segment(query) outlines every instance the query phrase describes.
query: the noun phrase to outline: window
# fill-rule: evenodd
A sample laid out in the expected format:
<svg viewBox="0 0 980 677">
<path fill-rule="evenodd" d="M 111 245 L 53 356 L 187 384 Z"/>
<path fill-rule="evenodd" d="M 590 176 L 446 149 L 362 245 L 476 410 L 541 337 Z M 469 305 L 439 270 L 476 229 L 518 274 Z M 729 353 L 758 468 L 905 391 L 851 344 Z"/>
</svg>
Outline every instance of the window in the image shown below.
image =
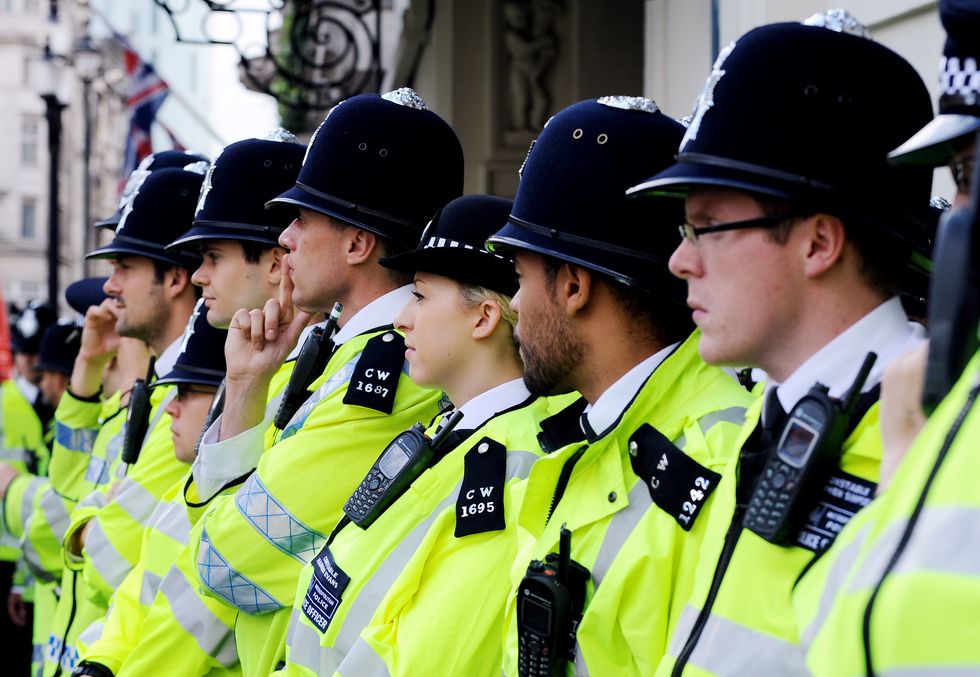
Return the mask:
<svg viewBox="0 0 980 677">
<path fill-rule="evenodd" d="M 21 206 L 21 237 L 24 239 L 34 239 L 36 235 L 36 220 L 37 204 L 35 198 L 23 198 Z"/>
<path fill-rule="evenodd" d="M 12 0 L 0 0 L 0 12 L 8 13 L 12 11 Z"/>
<path fill-rule="evenodd" d="M 39 118 L 34 115 L 23 115 L 21 122 L 21 165 L 31 167 L 37 166 L 38 144 Z"/>
</svg>

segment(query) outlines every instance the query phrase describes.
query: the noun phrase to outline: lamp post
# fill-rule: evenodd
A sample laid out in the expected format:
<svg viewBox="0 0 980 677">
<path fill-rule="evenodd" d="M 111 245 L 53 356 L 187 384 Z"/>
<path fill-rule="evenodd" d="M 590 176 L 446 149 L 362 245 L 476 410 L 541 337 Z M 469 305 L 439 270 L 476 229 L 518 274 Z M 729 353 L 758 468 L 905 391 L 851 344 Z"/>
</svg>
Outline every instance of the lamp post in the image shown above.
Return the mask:
<svg viewBox="0 0 980 677">
<path fill-rule="evenodd" d="M 73 61 L 75 69 L 82 81 L 83 135 L 83 174 L 82 189 L 84 234 L 83 239 L 84 250 L 88 252 L 95 248 L 93 240 L 94 230 L 92 226 L 91 192 L 92 188 L 91 171 L 93 118 L 90 99 L 92 83 L 98 74 L 101 63 L 101 54 L 88 34 L 86 25 L 84 36 L 77 42 L 73 52 Z M 86 278 L 91 275 L 91 262 L 85 258 L 83 265 L 83 271 Z"/>
<path fill-rule="evenodd" d="M 59 176 L 62 128 L 62 113 L 67 104 L 63 101 L 62 70 L 56 62 L 56 55 L 51 51 L 50 43 L 46 43 L 39 65 L 39 93 L 45 104 L 45 116 L 48 128 L 49 170 L 48 175 L 48 221 L 47 270 L 48 301 L 54 309 L 58 309 L 60 252 L 59 202 L 59 193 L 60 185 Z"/>
</svg>

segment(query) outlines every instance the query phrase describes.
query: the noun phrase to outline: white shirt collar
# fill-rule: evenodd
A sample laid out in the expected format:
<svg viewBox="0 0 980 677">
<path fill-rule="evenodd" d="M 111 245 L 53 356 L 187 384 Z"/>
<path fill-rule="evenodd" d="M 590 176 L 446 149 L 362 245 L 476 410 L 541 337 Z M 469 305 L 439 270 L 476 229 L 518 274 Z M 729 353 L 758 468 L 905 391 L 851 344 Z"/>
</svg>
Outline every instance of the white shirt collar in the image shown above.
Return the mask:
<svg viewBox="0 0 980 677">
<path fill-rule="evenodd" d="M 40 389 L 22 375 L 17 375 L 15 382 L 17 387 L 28 401 L 29 403 L 34 404 L 37 398 Z"/>
<path fill-rule="evenodd" d="M 169 345 L 156 360 L 154 370 L 157 377 L 160 378 L 172 371 L 177 358 L 181 351 L 182 336 Z"/>
<path fill-rule="evenodd" d="M 876 352 L 877 359 L 862 389 L 864 393 L 880 383 L 884 368 L 892 361 L 924 341 L 926 337 L 925 327 L 909 320 L 899 298 L 895 296 L 884 302 L 833 339 L 812 355 L 781 384 L 769 379 L 765 388 L 766 396 L 773 387 L 778 387 L 777 396 L 784 410 L 788 413 L 817 381 L 827 386 L 831 397 L 840 398 L 850 387 L 868 352 Z"/>
<path fill-rule="evenodd" d="M 616 424 L 622 413 L 632 401 L 654 371 L 680 344 L 676 343 L 664 348 L 636 365 L 622 376 L 601 394 L 597 400 L 586 407 L 581 423 L 587 437 L 597 438 L 601 437 Z"/>
<path fill-rule="evenodd" d="M 339 346 L 348 340 L 364 332 L 377 327 L 393 324 L 394 319 L 404 306 L 411 298 L 412 285 L 405 285 L 389 292 L 373 300 L 352 316 L 348 318 L 343 326 L 334 336 L 334 343 Z"/>
<path fill-rule="evenodd" d="M 530 393 L 526 387 L 522 378 L 518 378 L 498 385 L 472 398 L 458 409 L 463 413 L 463 417 L 460 421 L 458 427 L 462 429 L 472 430 L 477 428 L 499 412 L 512 408 L 530 397 Z M 447 413 L 442 420 L 447 421 L 449 417 Z"/>
</svg>

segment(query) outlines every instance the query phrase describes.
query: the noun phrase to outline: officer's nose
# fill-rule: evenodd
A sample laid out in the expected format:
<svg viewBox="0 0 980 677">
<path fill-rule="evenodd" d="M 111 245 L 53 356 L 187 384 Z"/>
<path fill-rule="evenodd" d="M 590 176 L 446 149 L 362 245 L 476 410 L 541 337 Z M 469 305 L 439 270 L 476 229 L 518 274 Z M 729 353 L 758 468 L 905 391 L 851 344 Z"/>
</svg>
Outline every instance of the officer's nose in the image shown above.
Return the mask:
<svg viewBox="0 0 980 677">
<path fill-rule="evenodd" d="M 292 252 L 295 248 L 294 226 L 298 220 L 294 219 L 280 235 L 278 239 L 279 245 Z"/>
<path fill-rule="evenodd" d="M 511 299 L 509 304 L 512 311 L 519 314 L 520 310 L 519 309 L 520 298 L 521 292 L 520 286 L 517 291 Z"/>
<path fill-rule="evenodd" d="M 180 409 L 179 402 L 179 398 L 175 397 L 169 401 L 165 407 L 165 412 L 173 418 L 179 418 Z"/>
<path fill-rule="evenodd" d="M 681 242 L 670 257 L 668 265 L 670 272 L 677 277 L 686 280 L 701 274 L 700 256 L 697 247 L 686 238 L 681 240 Z"/>
<path fill-rule="evenodd" d="M 112 274 L 107 279 L 103 286 L 104 293 L 111 297 L 117 297 L 121 295 L 121 287 L 117 279 L 117 271 L 114 267 Z"/>
<path fill-rule="evenodd" d="M 198 287 L 204 287 L 207 283 L 207 277 L 203 270 L 207 264 L 205 260 L 194 272 L 191 278 L 191 282 Z"/>
<path fill-rule="evenodd" d="M 414 306 L 416 302 L 414 298 L 408 300 L 399 312 L 394 321 L 394 325 L 397 330 L 403 333 L 409 331 L 412 327 L 412 320 L 414 313 Z"/>
</svg>

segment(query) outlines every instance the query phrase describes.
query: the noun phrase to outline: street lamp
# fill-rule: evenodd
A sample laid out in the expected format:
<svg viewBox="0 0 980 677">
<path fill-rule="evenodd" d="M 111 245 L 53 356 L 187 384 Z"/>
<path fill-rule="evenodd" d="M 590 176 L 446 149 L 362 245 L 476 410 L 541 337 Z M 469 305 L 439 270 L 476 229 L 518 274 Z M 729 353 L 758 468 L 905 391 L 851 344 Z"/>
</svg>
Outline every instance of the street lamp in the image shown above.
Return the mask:
<svg viewBox="0 0 980 677">
<path fill-rule="evenodd" d="M 66 88 L 68 84 L 61 64 L 57 63 L 60 59 L 52 50 L 50 40 L 45 44 L 41 60 L 37 64 L 37 89 L 45 105 L 45 115 L 48 127 L 49 171 L 48 182 L 48 244 L 47 255 L 48 277 L 48 300 L 53 308 L 58 309 L 60 250 L 59 206 L 59 177 L 62 123 L 62 112 L 67 105 L 68 98 Z"/>
<path fill-rule="evenodd" d="M 83 84 L 82 98 L 83 118 L 83 179 L 82 186 L 84 242 L 85 252 L 94 250 L 91 203 L 91 169 L 93 117 L 91 107 L 90 96 L 92 83 L 97 76 L 101 66 L 101 53 L 95 45 L 85 26 L 85 33 L 73 48 L 73 65 Z M 83 264 L 85 278 L 91 275 L 89 259 L 85 259 Z"/>
</svg>

